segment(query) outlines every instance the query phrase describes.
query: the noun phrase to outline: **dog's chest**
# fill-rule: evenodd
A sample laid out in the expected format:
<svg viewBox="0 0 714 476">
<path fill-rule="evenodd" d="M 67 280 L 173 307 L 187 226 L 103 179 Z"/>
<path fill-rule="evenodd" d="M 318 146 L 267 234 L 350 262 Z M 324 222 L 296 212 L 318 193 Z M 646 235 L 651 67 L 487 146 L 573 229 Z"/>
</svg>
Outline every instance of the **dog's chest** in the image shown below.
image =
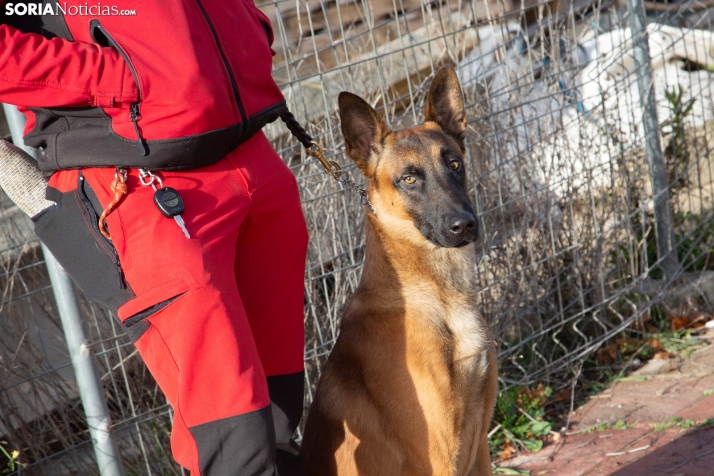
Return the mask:
<svg viewBox="0 0 714 476">
<path fill-rule="evenodd" d="M 456 306 L 446 310 L 445 321 L 450 330 L 453 341 L 453 353 L 454 367 L 458 376 L 469 380 L 474 376 L 474 372 L 480 373 L 487 364 L 486 344 L 488 343 L 488 332 L 485 328 L 485 323 L 476 310 L 468 306 Z"/>
</svg>

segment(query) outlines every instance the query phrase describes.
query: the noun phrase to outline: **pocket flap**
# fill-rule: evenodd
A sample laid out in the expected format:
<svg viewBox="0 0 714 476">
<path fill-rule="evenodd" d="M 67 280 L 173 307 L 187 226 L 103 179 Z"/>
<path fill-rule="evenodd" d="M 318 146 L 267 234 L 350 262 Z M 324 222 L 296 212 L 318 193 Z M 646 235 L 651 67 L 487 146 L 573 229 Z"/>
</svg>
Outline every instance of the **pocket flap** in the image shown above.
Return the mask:
<svg viewBox="0 0 714 476">
<path fill-rule="evenodd" d="M 123 322 L 130 317 L 135 315 L 157 304 L 189 291 L 189 286 L 184 278 L 178 278 L 157 286 L 129 301 L 118 309 L 118 317 Z"/>
</svg>

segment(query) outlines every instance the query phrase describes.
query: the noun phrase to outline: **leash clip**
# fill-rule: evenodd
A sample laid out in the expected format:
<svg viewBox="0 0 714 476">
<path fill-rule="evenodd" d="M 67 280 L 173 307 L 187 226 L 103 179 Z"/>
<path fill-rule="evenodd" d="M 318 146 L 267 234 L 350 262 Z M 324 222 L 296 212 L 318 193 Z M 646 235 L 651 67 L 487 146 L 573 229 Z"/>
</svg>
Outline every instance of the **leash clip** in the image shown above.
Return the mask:
<svg viewBox="0 0 714 476">
<path fill-rule="evenodd" d="M 326 173 L 331 174 L 335 179 L 339 179 L 341 174 L 342 174 L 341 167 L 337 162 L 328 160 L 324 155 L 324 150 L 316 141 L 311 141 L 312 146 L 306 149 L 308 154 L 313 157 L 319 160 L 323 167 Z"/>
</svg>

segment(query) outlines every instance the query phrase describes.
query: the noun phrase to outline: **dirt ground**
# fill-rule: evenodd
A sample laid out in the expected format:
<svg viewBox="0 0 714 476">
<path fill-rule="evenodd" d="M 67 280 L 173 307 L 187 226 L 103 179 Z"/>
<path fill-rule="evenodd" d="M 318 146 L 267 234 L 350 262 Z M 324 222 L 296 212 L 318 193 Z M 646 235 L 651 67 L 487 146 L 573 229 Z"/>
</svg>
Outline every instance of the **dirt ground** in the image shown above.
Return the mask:
<svg viewBox="0 0 714 476">
<path fill-rule="evenodd" d="M 501 467 L 530 470 L 531 476 L 544 475 L 575 476 L 585 475 L 650 476 L 659 475 L 682 476 L 714 476 L 714 332 L 705 335 L 705 343 L 688 355 L 682 354 L 663 360 L 653 359 L 640 369 L 614 384 L 575 411 L 565 436 L 548 444 L 538 453 L 522 455 L 500 464 Z"/>
</svg>

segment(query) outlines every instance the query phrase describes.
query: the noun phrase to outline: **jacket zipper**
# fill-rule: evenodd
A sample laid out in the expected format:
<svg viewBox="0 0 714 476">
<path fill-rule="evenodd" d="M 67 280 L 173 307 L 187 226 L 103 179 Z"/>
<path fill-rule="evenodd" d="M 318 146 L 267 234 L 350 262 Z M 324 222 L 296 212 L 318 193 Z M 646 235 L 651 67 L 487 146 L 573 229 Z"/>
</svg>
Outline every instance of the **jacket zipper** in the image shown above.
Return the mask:
<svg viewBox="0 0 714 476">
<path fill-rule="evenodd" d="M 199 9 L 211 31 L 215 43 L 225 67 L 230 80 L 235 101 L 239 109 L 243 124 L 247 124 L 247 117 L 242 103 L 240 99 L 237 83 L 230 67 L 230 65 L 221 47 L 216 30 L 203 7 L 200 0 L 196 0 L 196 3 Z"/>
<path fill-rule="evenodd" d="M 147 143 L 141 136 L 138 124 L 140 117 L 140 105 L 142 94 L 140 83 L 135 69 L 127 54 L 119 44 L 109 33 L 97 19 L 90 21 L 90 34 L 94 40 L 92 32 L 95 28 L 101 31 L 107 39 L 111 46 L 115 48 L 123 58 L 128 66 L 137 86 L 139 93 L 139 97 L 137 101 L 131 104 L 130 109 L 130 119 L 133 124 L 142 156 L 147 156 L 149 152 Z"/>
<path fill-rule="evenodd" d="M 82 172 L 79 172 L 79 179 L 82 183 L 80 185 L 79 194 L 80 198 L 89 214 L 90 221 L 93 229 L 98 237 L 113 253 L 113 260 L 116 267 L 119 289 L 127 289 L 127 285 L 126 282 L 117 251 L 113 244 L 100 233 L 98 223 L 99 216 L 94 208 L 94 207 L 84 191 L 84 186 L 86 186 L 86 180 Z"/>
</svg>

